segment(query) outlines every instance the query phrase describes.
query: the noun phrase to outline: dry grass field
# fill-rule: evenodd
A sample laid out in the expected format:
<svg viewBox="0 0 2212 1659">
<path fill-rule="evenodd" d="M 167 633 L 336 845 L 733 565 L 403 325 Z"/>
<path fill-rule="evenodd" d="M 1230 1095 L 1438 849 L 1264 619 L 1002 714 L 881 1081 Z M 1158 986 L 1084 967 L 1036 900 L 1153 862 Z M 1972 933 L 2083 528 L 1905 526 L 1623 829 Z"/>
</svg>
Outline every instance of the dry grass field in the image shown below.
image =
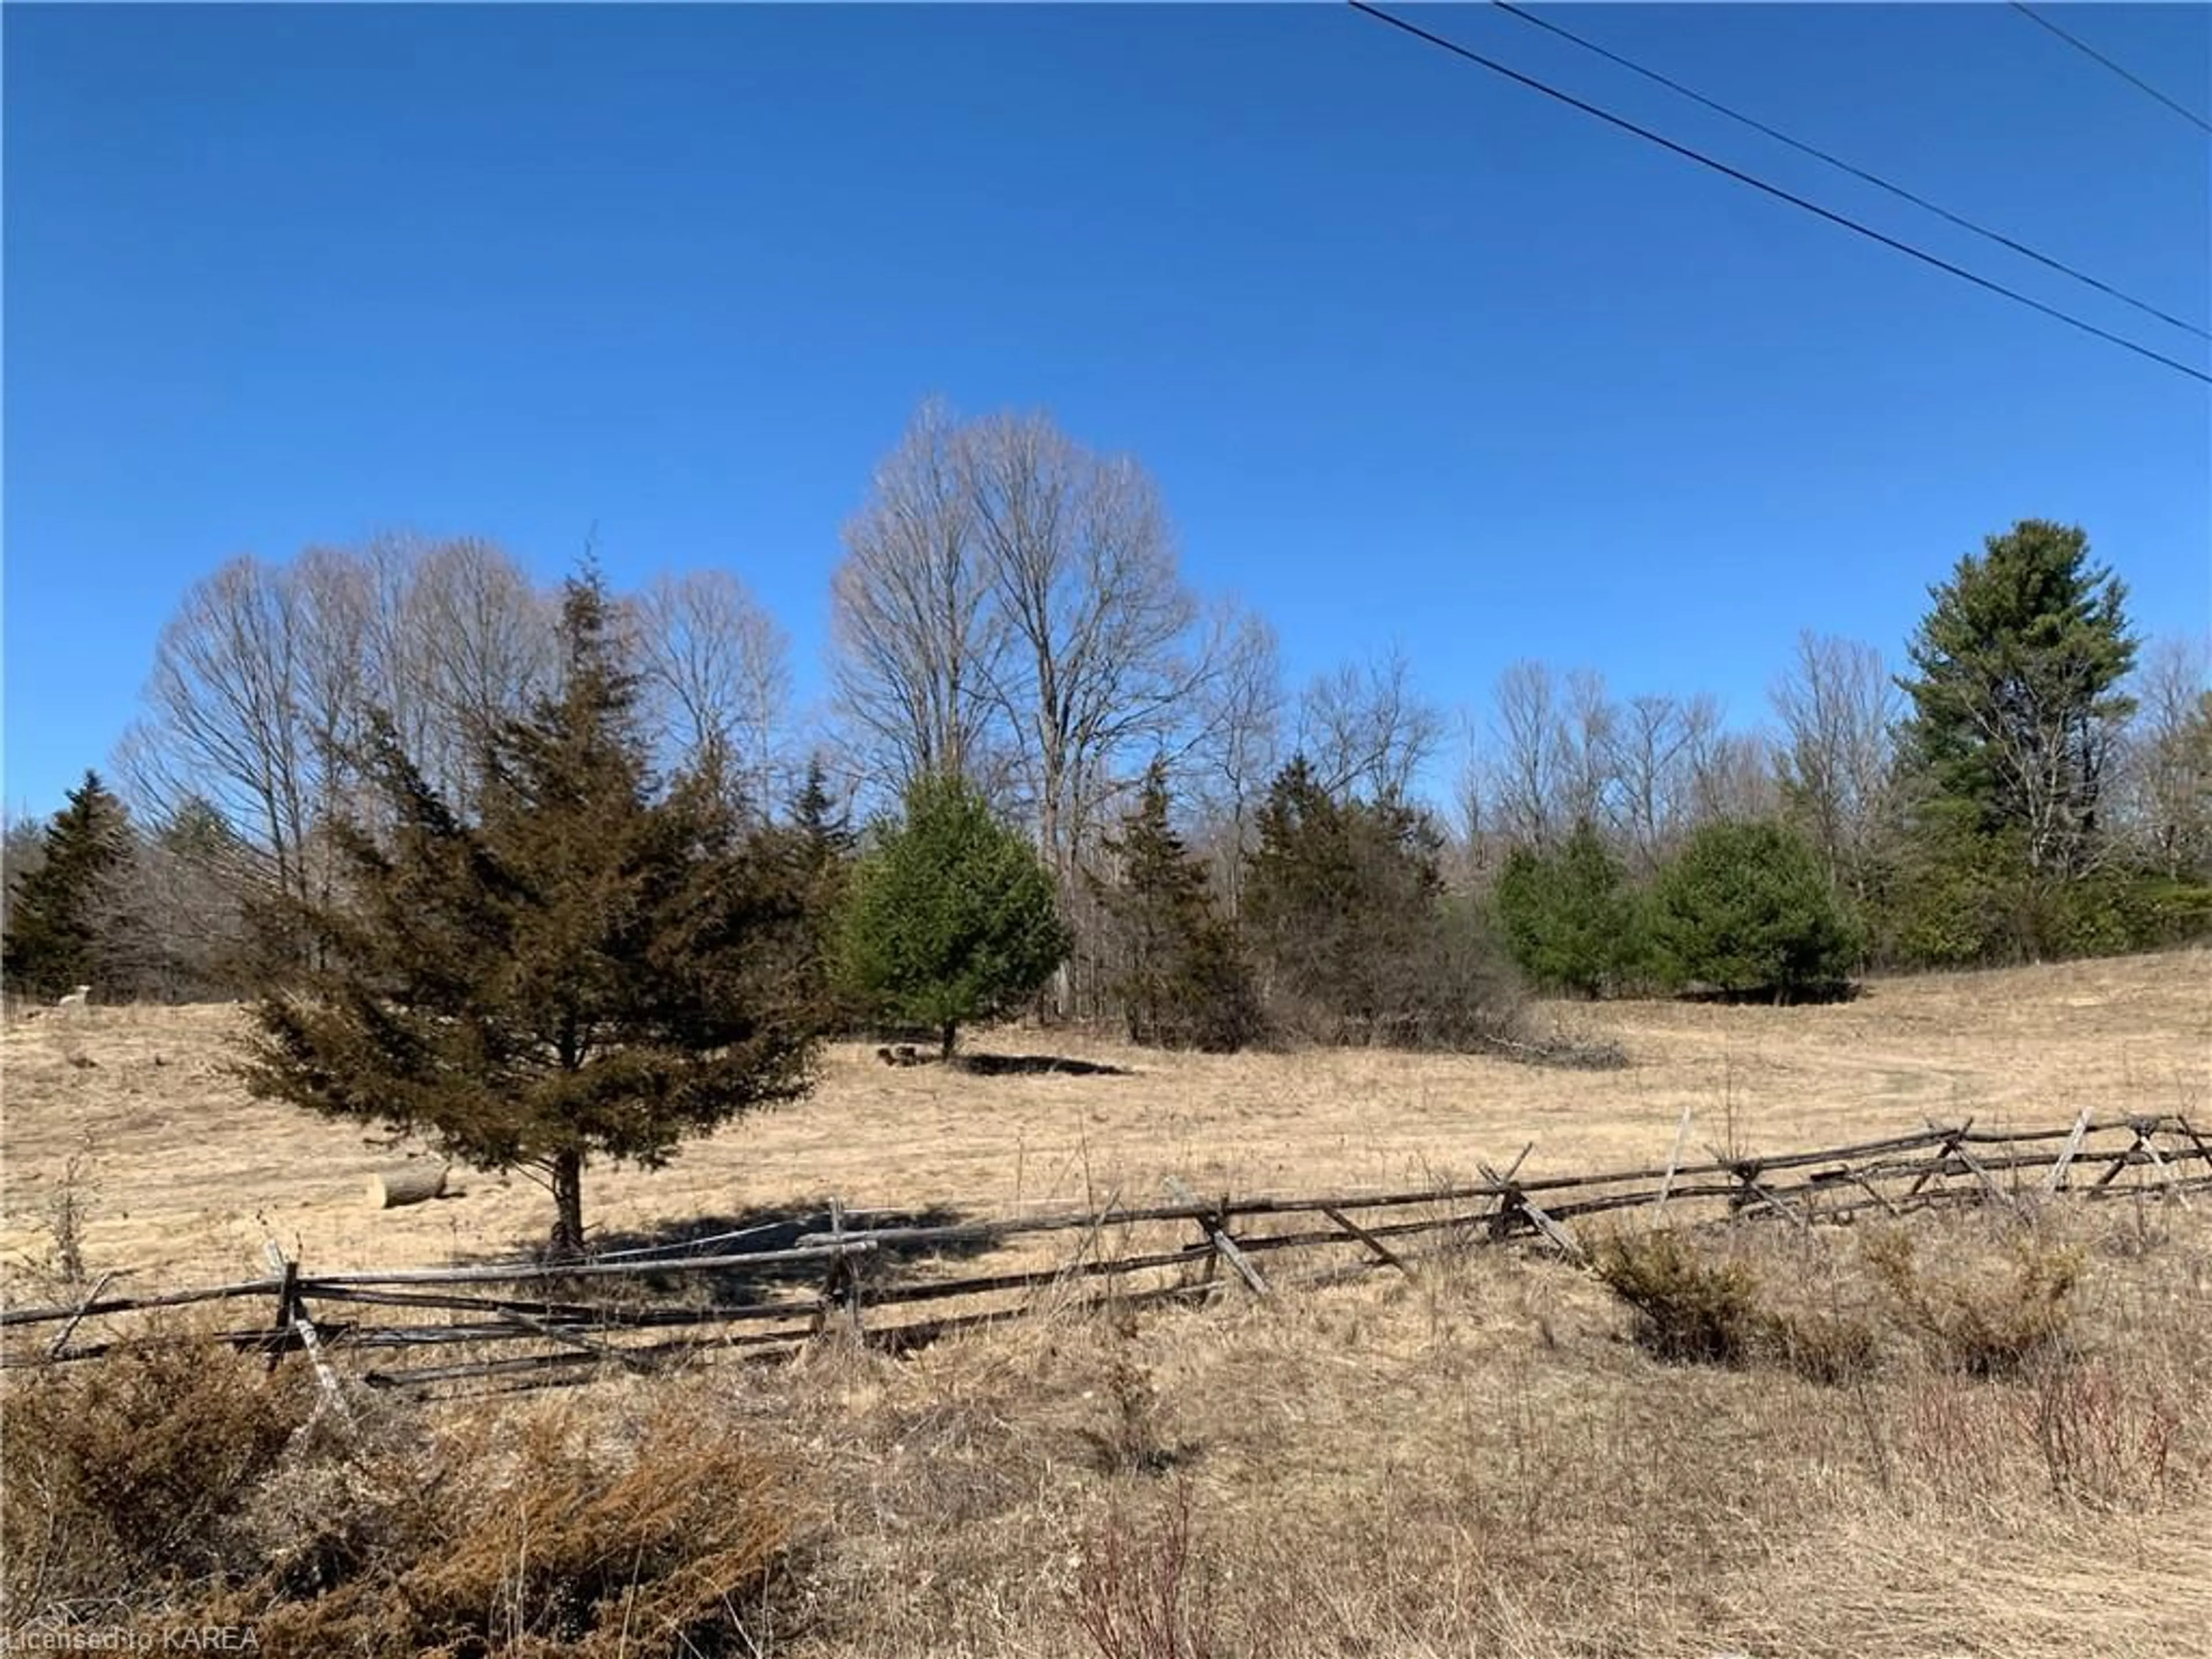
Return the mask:
<svg viewBox="0 0 2212 1659">
<path fill-rule="evenodd" d="M 1697 1246 L 1746 1298 L 1811 1333 L 1864 1331 L 1868 1352 L 1839 1369 L 1778 1348 L 1726 1365 L 1665 1363 L 1637 1344 L 1627 1310 L 1588 1273 L 1529 1250 L 1484 1250 L 1328 1290 L 1146 1312 L 1052 1310 L 896 1357 L 826 1341 L 789 1364 L 719 1363 L 546 1394 L 364 1402 L 356 1439 L 310 1437 L 198 1528 L 199 1579 L 148 1591 L 125 1545 L 71 1534 L 69 1476 L 111 1437 L 149 1439 L 110 1360 L 10 1386 L 9 1543 L 72 1549 L 80 1585 L 125 1585 L 143 1632 L 188 1619 L 252 1625 L 261 1653 L 735 1654 L 1125 1659 L 1443 1659 L 1443 1655 L 2163 1659 L 2212 1651 L 2212 1210 L 2202 1198 L 1928 1215 L 1899 1226 L 1723 1231 Z M 668 1171 L 598 1175 L 587 1211 L 611 1231 L 651 1230 L 839 1195 L 854 1204 L 1000 1208 L 1018 1201 L 1152 1195 L 1169 1172 L 1205 1188 L 1294 1188 L 1427 1180 L 1537 1144 L 1528 1167 L 1558 1171 L 1662 1158 L 1686 1103 L 1704 1140 L 1783 1150 L 1971 1114 L 1990 1127 L 2057 1124 L 2077 1109 L 2206 1112 L 2212 1104 L 2212 957 L 2198 953 L 1877 983 L 1855 1004 L 1802 1010 L 1635 1004 L 1558 1015 L 1626 1045 L 1626 1071 L 1555 1073 L 1485 1060 L 1357 1054 L 1181 1057 L 1123 1050 L 1062 1033 L 994 1032 L 976 1046 L 1115 1060 L 1130 1076 L 971 1078 L 834 1053 L 813 1100 L 688 1147 Z M 251 1103 L 219 1074 L 228 1010 L 111 1011 L 15 1025 L 4 1036 L 6 1212 L 15 1295 L 51 1271 L 50 1205 L 73 1154 L 86 1204 L 85 1267 L 142 1288 L 254 1273 L 264 1226 L 324 1268 L 511 1253 L 543 1235 L 544 1194 L 471 1173 L 465 1196 L 380 1215 L 362 1204 L 362 1177 L 390 1160 L 351 1130 Z M 252 1365 L 161 1382 L 191 1395 L 205 1447 L 237 1416 L 298 1409 Z"/>
<path fill-rule="evenodd" d="M 812 1098 L 686 1146 L 671 1167 L 653 1173 L 595 1168 L 586 1175 L 586 1218 L 597 1231 L 635 1234 L 840 1197 L 849 1206 L 997 1212 L 1022 1202 L 1153 1198 L 1171 1172 L 1207 1192 L 1419 1185 L 1535 1145 L 1527 1170 L 1554 1174 L 1664 1160 L 1683 1106 L 1694 1111 L 1692 1141 L 1774 1152 L 1915 1128 L 1930 1115 L 1996 1128 L 2060 1124 L 2079 1109 L 2203 1112 L 2212 1097 L 2212 953 L 2201 951 L 1875 982 L 1853 1003 L 1796 1009 L 1645 1002 L 1539 1012 L 1624 1044 L 1632 1065 L 1618 1072 L 1553 1072 L 1491 1058 L 1334 1050 L 1212 1058 L 1125 1048 L 1082 1033 L 980 1033 L 969 1046 L 998 1052 L 1061 1052 L 1126 1066 L 1129 1076 L 975 1076 L 882 1066 L 863 1046 L 833 1048 Z M 373 1145 L 359 1128 L 253 1102 L 223 1073 L 234 1009 L 94 1008 L 12 1024 L 0 1042 L 0 1282 L 21 1290 L 52 1261 L 51 1214 L 74 1158 L 87 1267 L 138 1290 L 253 1275 L 272 1234 L 320 1271 L 508 1255 L 540 1241 L 551 1217 L 546 1194 L 526 1180 L 456 1171 L 459 1197 L 380 1214 L 363 1203 L 365 1177 L 407 1155 Z"/>
</svg>

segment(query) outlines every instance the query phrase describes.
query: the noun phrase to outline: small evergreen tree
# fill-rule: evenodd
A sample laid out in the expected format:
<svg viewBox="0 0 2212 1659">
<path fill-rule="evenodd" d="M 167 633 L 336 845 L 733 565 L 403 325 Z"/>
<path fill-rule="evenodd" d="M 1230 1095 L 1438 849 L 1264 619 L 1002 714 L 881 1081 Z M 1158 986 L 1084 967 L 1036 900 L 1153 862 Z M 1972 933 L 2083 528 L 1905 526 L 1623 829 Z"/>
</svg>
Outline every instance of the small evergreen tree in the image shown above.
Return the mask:
<svg viewBox="0 0 2212 1659">
<path fill-rule="evenodd" d="M 283 900 L 274 922 L 316 940 L 318 963 L 258 995 L 241 1074 L 256 1095 L 430 1137 L 447 1153 L 483 1168 L 532 1171 L 555 1199 L 554 1254 L 573 1255 L 583 1243 L 582 1174 L 592 1156 L 658 1167 L 687 1135 L 712 1130 L 740 1111 L 793 1098 L 805 1090 L 813 1032 L 792 986 L 803 915 L 787 859 L 744 824 L 713 766 L 655 789 L 635 715 L 635 681 L 621 665 L 608 597 L 596 573 L 567 584 L 560 629 L 564 669 L 559 690 L 492 740 L 477 823 L 465 823 L 433 789 L 386 723 L 373 737 L 366 769 L 384 830 L 343 819 L 332 827 L 344 878 L 332 902 Z"/>
<path fill-rule="evenodd" d="M 94 772 L 89 770 L 44 830 L 40 862 L 24 872 L 9 872 L 11 896 L 4 947 L 6 980 L 12 989 L 49 999 L 85 984 L 103 997 L 131 990 L 112 929 L 118 921 L 114 904 L 119 878 L 131 860 L 133 834 L 126 808 Z"/>
<path fill-rule="evenodd" d="M 1257 821 L 1260 839 L 1247 867 L 1243 921 L 1262 975 L 1266 1006 L 1277 1023 L 1321 1041 L 1464 1046 L 1496 1035 L 1510 1013 L 1502 982 L 1485 955 L 1446 914 L 1439 863 L 1441 837 L 1431 822 L 1400 801 L 1337 798 L 1323 787 L 1302 756 L 1278 773 Z"/>
<path fill-rule="evenodd" d="M 788 839 L 804 910 L 804 947 L 799 972 L 807 1002 L 819 1009 L 825 1030 L 842 1029 L 849 1013 L 842 1005 L 836 970 L 837 929 L 849 890 L 857 841 L 847 813 L 837 807 L 829 791 L 824 767 L 818 755 L 811 758 L 801 788 L 791 803 Z"/>
<path fill-rule="evenodd" d="M 1547 852 L 1518 846 L 1510 853 L 1498 880 L 1494 901 L 1500 927 L 1516 964 L 1535 982 L 1595 998 L 1617 987 L 1638 965 L 1639 921 L 1635 895 L 1627 885 L 1626 870 L 1585 818 L 1560 847 Z"/>
<path fill-rule="evenodd" d="M 960 1025 L 1003 1014 L 1034 994 L 1054 971 L 1071 945 L 1056 907 L 1053 881 L 1026 841 L 996 822 L 983 798 L 958 777 L 924 776 L 908 788 L 903 821 L 888 829 L 855 870 L 840 933 L 842 978 L 863 1005 L 896 1022 L 927 1026 L 939 1034 L 944 1055 L 953 1054 Z"/>
<path fill-rule="evenodd" d="M 1231 929 L 1212 904 L 1204 866 L 1192 857 L 1170 822 L 1170 797 L 1164 763 L 1155 761 L 1146 774 L 1136 805 L 1125 820 L 1121 836 L 1105 840 L 1104 851 L 1120 864 L 1115 879 L 1093 883 L 1112 931 L 1121 968 L 1109 988 L 1122 1009 L 1132 1042 L 1175 1048 L 1194 1046 L 1209 1052 L 1234 1052 L 1256 1035 L 1260 1023 L 1256 995 Z"/>
<path fill-rule="evenodd" d="M 1650 933 L 1656 963 L 1675 983 L 1701 982 L 1732 994 L 1765 992 L 1784 1000 L 1830 993 L 1847 980 L 1858 951 L 1853 932 L 1839 911 L 1816 854 L 1803 839 L 1778 823 L 1721 822 L 1701 828 L 1658 876 L 1650 905 Z"/>
</svg>

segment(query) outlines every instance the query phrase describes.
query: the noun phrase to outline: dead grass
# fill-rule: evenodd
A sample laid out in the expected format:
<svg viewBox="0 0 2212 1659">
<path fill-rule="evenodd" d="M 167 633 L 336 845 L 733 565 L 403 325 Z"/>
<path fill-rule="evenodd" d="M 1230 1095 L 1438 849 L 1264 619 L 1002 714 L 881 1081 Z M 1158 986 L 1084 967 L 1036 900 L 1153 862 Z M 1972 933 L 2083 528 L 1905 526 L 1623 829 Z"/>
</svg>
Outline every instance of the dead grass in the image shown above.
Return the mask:
<svg viewBox="0 0 2212 1659">
<path fill-rule="evenodd" d="M 264 1652 L 656 1653 L 1132 1659 L 1612 1656 L 2155 1659 L 2202 1650 L 2212 1517 L 2212 1212 L 2145 1200 L 2051 1205 L 2033 1228 L 2001 1210 L 1916 1218 L 1908 1236 L 1922 1298 L 2043 1297 L 2021 1253 L 2068 1264 L 2065 1335 L 1984 1375 L 1924 1343 L 1878 1267 L 1884 1228 L 1740 1228 L 1724 1248 L 1808 1349 L 1878 1334 L 1866 1363 L 1668 1364 L 1636 1344 L 1632 1314 L 1593 1275 L 1540 1255 L 1485 1249 L 1344 1286 L 1169 1310 L 1043 1312 L 894 1358 L 833 1340 L 782 1366 L 705 1365 L 672 1377 L 616 1376 L 556 1397 L 493 1395 L 374 1412 L 351 1449 L 298 1440 L 226 1522 L 224 1555 L 189 1585 L 129 1569 L 104 1590 L 137 1612 L 253 1622 Z M 1628 1073 L 1565 1074 L 1483 1060 L 1354 1053 L 1207 1059 L 1080 1044 L 1133 1077 L 965 1079 L 838 1052 L 816 1101 L 694 1146 L 665 1175 L 603 1176 L 587 1195 L 611 1226 L 783 1207 L 824 1193 L 878 1206 L 1148 1196 L 1170 1170 L 1201 1189 L 1421 1180 L 1540 1142 L 1531 1169 L 1658 1161 L 1687 1103 L 1704 1140 L 1770 1149 L 1909 1127 L 1927 1113 L 2043 1127 L 2079 1109 L 2204 1109 L 2208 958 L 2203 953 L 1881 985 L 1854 1005 L 1784 1010 L 1642 1005 L 1575 1015 L 1629 1048 Z M 6 1034 L 7 1213 L 27 1254 L 52 1248 L 42 1222 L 70 1153 L 94 1143 L 80 1244 L 89 1274 L 135 1267 L 139 1285 L 252 1271 L 264 1218 L 313 1263 L 354 1266 L 505 1250 L 543 1230 L 543 1195 L 473 1177 L 466 1199 L 377 1216 L 360 1206 L 358 1176 L 384 1160 L 351 1132 L 254 1106 L 208 1075 L 228 1012 L 95 1012 L 75 1066 L 34 1027 Z M 15 1377 L 3 1401 L 11 1449 L 26 1419 Z M 40 1489 L 10 1469 L 8 1525 Z M 1026 1033 L 989 1046 L 1043 1052 L 1071 1042 Z"/>
<path fill-rule="evenodd" d="M 635 1233 L 707 1217 L 739 1218 L 840 1195 L 848 1205 L 1003 1211 L 1019 1203 L 1154 1195 L 1170 1172 L 1205 1191 L 1418 1185 L 1504 1159 L 1533 1139 L 1532 1173 L 1662 1162 L 1684 1106 L 1695 1112 L 1692 1148 L 1784 1149 L 1917 1127 L 1923 1117 L 1975 1115 L 1984 1127 L 2063 1122 L 2080 1108 L 2203 1110 L 2212 1097 L 2212 952 L 2193 951 L 1987 974 L 1878 981 L 1851 1004 L 1783 1009 L 1649 1003 L 1560 1011 L 1569 1024 L 1624 1043 L 1632 1064 L 1622 1072 L 1560 1072 L 1496 1058 L 1348 1051 L 1211 1056 L 1135 1049 L 1085 1034 L 1005 1031 L 976 1041 L 1003 1052 L 1068 1052 L 1127 1067 L 1131 1076 L 972 1078 L 936 1067 L 888 1068 L 863 1044 L 834 1048 L 814 1098 L 690 1145 L 661 1172 L 592 1169 L 586 1179 L 587 1218 L 598 1228 Z M 394 1266 L 508 1254 L 543 1238 L 550 1204 L 530 1182 L 456 1170 L 464 1195 L 387 1212 L 368 1210 L 361 1183 L 407 1150 L 376 1147 L 361 1129 L 252 1101 L 220 1073 L 234 1009 L 90 1009 L 80 1021 L 18 1024 L 0 1035 L 0 1278 L 19 1293 L 56 1265 L 51 1210 L 73 1155 L 87 1200 L 76 1224 L 85 1273 L 124 1272 L 126 1285 L 175 1285 L 252 1271 L 271 1232 L 313 1267 Z"/>
</svg>

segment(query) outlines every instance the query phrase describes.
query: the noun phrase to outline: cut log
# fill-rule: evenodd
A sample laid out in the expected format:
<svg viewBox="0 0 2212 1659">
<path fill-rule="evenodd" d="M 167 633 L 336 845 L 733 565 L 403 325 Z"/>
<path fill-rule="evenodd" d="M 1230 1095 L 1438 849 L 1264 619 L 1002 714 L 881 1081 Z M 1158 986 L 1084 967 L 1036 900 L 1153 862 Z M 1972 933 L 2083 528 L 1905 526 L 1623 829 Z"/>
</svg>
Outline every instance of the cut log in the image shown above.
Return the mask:
<svg viewBox="0 0 2212 1659">
<path fill-rule="evenodd" d="M 367 1197 L 371 1208 L 387 1209 L 425 1201 L 442 1195 L 446 1187 L 447 1166 L 424 1160 L 368 1176 L 367 1182 Z"/>
</svg>

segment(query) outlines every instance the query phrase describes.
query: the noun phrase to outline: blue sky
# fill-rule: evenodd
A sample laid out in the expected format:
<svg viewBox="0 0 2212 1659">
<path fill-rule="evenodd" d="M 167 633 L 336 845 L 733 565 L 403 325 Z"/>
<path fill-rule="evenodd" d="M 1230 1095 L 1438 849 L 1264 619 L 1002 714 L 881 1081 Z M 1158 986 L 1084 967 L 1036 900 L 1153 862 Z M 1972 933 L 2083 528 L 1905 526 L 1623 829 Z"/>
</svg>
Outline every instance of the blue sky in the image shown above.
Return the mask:
<svg viewBox="0 0 2212 1659">
<path fill-rule="evenodd" d="M 128 724 L 159 629 L 185 585 L 240 551 L 274 557 L 396 526 L 496 536 L 549 579 L 567 568 L 592 528 L 616 582 L 707 564 L 737 569 L 791 630 L 802 692 L 817 690 L 838 529 L 919 399 L 941 392 L 966 411 L 1043 407 L 1087 442 L 1136 453 L 1162 482 L 1195 585 L 1237 592 L 1276 622 L 1295 676 L 1397 643 L 1439 702 L 1476 707 L 1513 659 L 1600 665 L 1620 691 L 1713 690 L 1747 722 L 1803 625 L 1898 647 L 1955 557 L 2021 515 L 2077 520 L 2127 580 L 2147 631 L 2207 628 L 2212 412 L 2206 389 L 1814 221 L 1334 6 L 872 8 L 5 7 L 5 799 L 44 812 Z M 2212 309 L 2212 144 L 2183 121 L 2002 6 L 1563 7 L 1565 25 L 2202 323 Z M 1425 24 L 2200 366 L 2205 346 L 2028 266 L 1484 8 L 1422 9 Z M 2094 6 L 2051 14 L 2187 104 L 2212 107 L 2212 15 L 2205 8 Z"/>
</svg>

